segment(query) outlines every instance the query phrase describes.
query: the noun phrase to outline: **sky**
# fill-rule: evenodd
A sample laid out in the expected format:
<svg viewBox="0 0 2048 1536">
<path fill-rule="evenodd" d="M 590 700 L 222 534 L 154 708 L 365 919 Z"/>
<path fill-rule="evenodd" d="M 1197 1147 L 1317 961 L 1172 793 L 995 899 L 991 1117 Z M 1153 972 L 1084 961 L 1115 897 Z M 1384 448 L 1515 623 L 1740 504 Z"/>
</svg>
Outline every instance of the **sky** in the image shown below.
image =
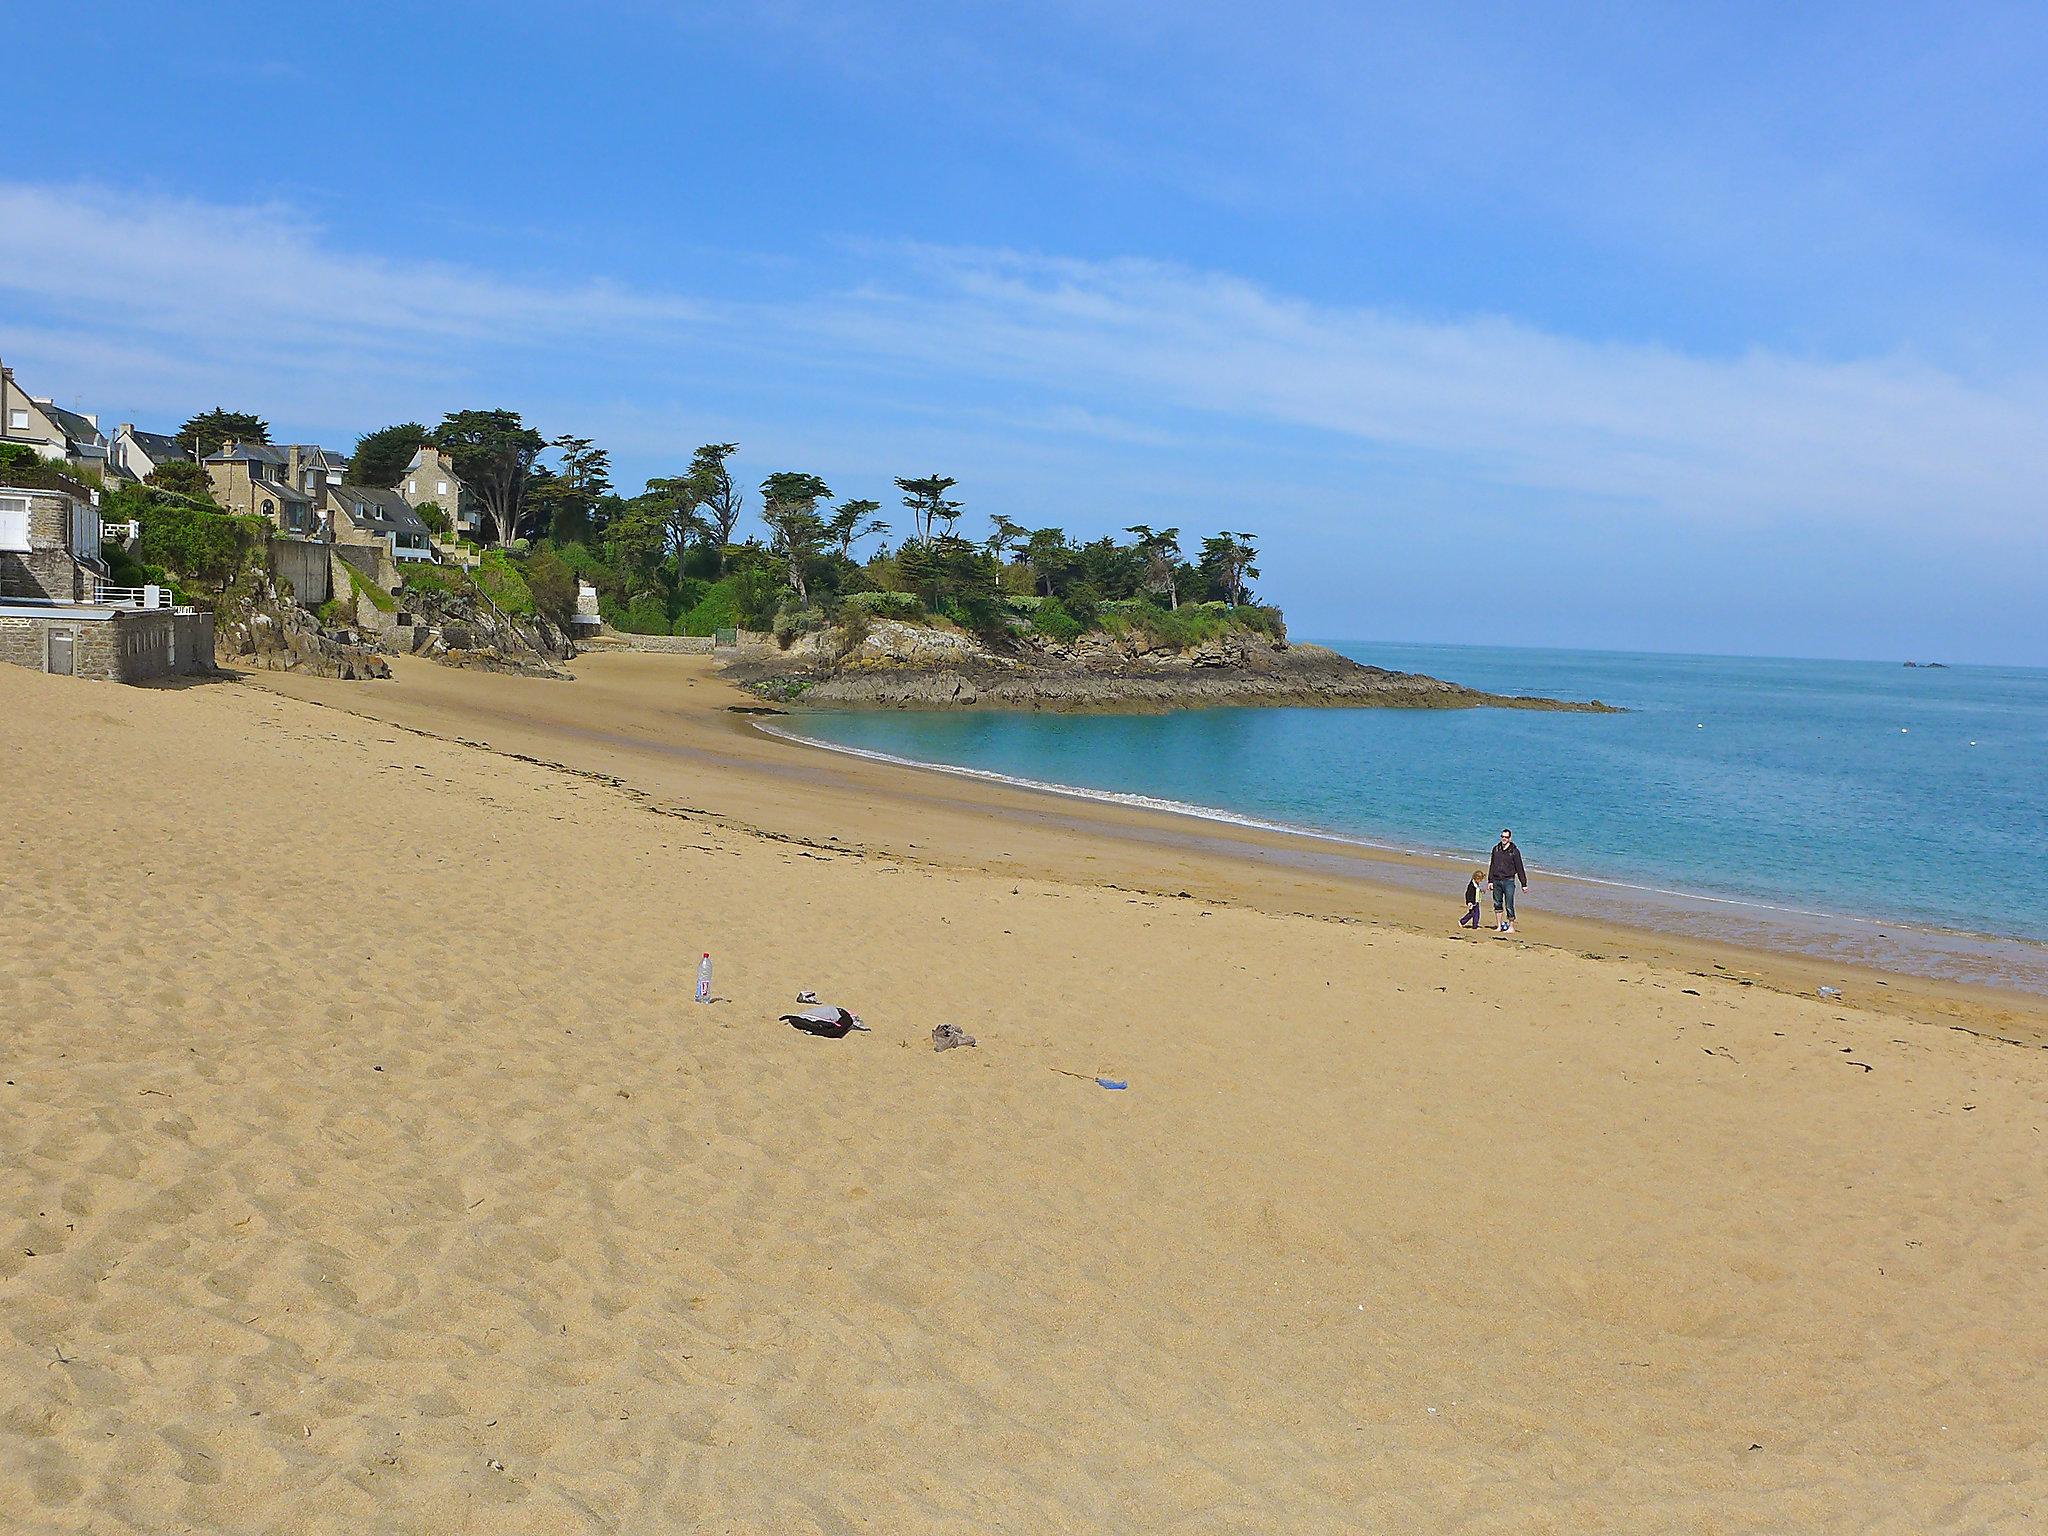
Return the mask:
<svg viewBox="0 0 2048 1536">
<path fill-rule="evenodd" d="M 59 26 L 11 32 L 0 203 L 0 356 L 35 394 L 159 431 L 215 404 L 264 415 L 277 438 L 343 447 L 377 426 L 498 405 L 609 448 L 623 489 L 680 469 L 699 442 L 736 441 L 742 479 L 794 468 L 893 506 L 895 476 L 953 474 L 969 511 L 1091 537 L 1136 523 L 1261 536 L 1261 596 L 1284 605 L 1297 636 L 2048 665 L 2048 64 L 2048 11 L 2037 5 L 1507 5 L 975 3 L 612 0 L 189 6 L 84 1 Z"/>
</svg>

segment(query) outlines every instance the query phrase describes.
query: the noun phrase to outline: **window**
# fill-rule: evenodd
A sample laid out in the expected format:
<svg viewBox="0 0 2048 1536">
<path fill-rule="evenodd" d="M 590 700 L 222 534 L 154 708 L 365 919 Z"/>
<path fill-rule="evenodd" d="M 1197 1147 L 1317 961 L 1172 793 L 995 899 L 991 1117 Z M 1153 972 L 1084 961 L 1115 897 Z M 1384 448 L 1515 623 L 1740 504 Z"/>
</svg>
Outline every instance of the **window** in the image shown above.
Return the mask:
<svg viewBox="0 0 2048 1536">
<path fill-rule="evenodd" d="M 0 550 L 26 552 L 30 551 L 30 501 L 28 497 L 0 495 Z"/>
<path fill-rule="evenodd" d="M 408 479 L 407 486 L 407 495 L 416 494 L 416 482 Z"/>
<path fill-rule="evenodd" d="M 29 425 L 28 412 L 24 409 L 10 409 L 8 416 L 8 428 L 11 431 L 19 430 L 26 431 Z"/>
<path fill-rule="evenodd" d="M 448 485 L 446 481 L 439 481 L 437 484 L 437 493 L 443 495 L 447 494 L 448 490 Z"/>
</svg>

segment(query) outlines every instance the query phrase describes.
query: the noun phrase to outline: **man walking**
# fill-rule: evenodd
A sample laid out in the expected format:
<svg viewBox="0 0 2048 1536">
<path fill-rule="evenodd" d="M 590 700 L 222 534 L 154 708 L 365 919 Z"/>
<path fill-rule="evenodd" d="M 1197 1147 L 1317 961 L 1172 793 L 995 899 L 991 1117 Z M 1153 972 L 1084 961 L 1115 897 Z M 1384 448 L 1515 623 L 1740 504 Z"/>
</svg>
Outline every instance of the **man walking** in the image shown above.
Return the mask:
<svg viewBox="0 0 2048 1536">
<path fill-rule="evenodd" d="M 1520 850 L 1514 843 L 1511 830 L 1503 829 L 1499 841 L 1491 851 L 1488 875 L 1497 917 L 1497 932 L 1511 934 L 1515 932 L 1515 897 L 1517 882 L 1523 889 L 1528 886 L 1528 878 Z"/>
</svg>

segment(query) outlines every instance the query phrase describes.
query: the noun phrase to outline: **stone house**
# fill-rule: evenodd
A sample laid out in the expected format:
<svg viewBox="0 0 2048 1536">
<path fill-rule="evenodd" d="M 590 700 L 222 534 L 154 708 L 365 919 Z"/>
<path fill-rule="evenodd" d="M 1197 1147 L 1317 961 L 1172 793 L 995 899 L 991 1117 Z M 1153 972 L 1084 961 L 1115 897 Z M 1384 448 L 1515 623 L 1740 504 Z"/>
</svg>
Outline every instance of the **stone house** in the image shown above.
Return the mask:
<svg viewBox="0 0 2048 1536">
<path fill-rule="evenodd" d="M 295 452 L 298 456 L 298 468 L 294 483 L 319 507 L 329 487 L 339 487 L 346 477 L 347 461 L 345 457 L 317 445 L 289 445 L 286 449 L 287 457 Z"/>
<path fill-rule="evenodd" d="M 231 512 L 263 516 L 282 532 L 302 537 L 322 537 L 323 525 L 313 498 L 301 486 L 306 474 L 298 447 L 282 448 L 271 444 L 229 442 L 203 460 L 217 504 Z"/>
<path fill-rule="evenodd" d="M 483 523 L 473 498 L 455 472 L 451 460 L 445 451 L 431 444 L 422 444 L 409 462 L 398 487 L 407 505 L 415 509 L 428 504 L 436 505 L 448 517 L 453 535 L 475 539 Z"/>
<path fill-rule="evenodd" d="M 132 422 L 120 425 L 110 445 L 108 466 L 116 476 L 140 483 L 163 464 L 175 461 L 190 461 L 193 457 L 173 436 L 140 430 Z"/>
<path fill-rule="evenodd" d="M 321 505 L 336 544 L 377 543 L 387 551 L 393 563 L 436 559 L 431 529 L 396 490 L 341 483 L 326 487 Z"/>
<path fill-rule="evenodd" d="M 54 673 L 132 682 L 213 670 L 212 616 L 173 606 L 171 593 L 158 587 L 122 588 L 111 585 L 101 551 L 101 525 L 92 490 L 51 469 L 0 471 L 0 661 Z"/>
<path fill-rule="evenodd" d="M 51 398 L 31 396 L 18 385 L 11 369 L 0 363 L 0 441 L 30 447 L 44 458 L 61 461 L 74 467 L 104 471 L 108 458 L 109 443 L 98 427 L 96 417 L 57 406 Z"/>
</svg>

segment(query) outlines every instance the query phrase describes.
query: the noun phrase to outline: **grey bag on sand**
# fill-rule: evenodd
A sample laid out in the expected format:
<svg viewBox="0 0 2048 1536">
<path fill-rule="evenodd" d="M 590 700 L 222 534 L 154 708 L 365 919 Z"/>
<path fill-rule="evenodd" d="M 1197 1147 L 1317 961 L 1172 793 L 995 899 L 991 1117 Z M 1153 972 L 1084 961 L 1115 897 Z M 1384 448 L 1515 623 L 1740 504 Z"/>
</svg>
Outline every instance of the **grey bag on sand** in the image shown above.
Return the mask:
<svg viewBox="0 0 2048 1536">
<path fill-rule="evenodd" d="M 966 1034 L 956 1024 L 942 1023 L 933 1029 L 934 1051 L 942 1051 L 960 1046 L 974 1047 L 977 1043 L 974 1037 Z"/>
</svg>

